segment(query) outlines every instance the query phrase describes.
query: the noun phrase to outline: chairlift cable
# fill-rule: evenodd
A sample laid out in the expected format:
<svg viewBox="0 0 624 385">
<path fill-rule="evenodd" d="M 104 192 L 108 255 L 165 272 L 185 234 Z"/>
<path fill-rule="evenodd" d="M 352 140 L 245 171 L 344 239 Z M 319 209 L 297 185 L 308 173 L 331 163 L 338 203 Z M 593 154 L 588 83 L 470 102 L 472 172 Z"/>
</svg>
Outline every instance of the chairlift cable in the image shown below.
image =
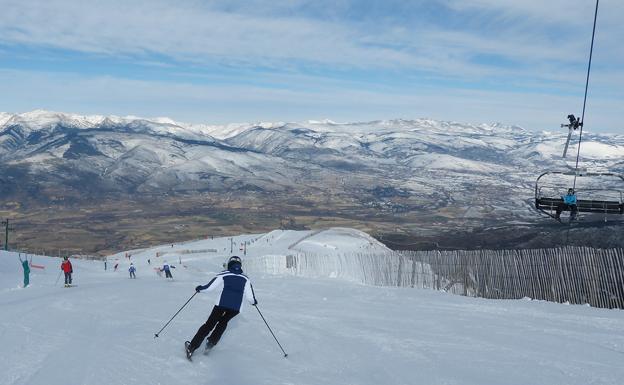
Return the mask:
<svg viewBox="0 0 624 385">
<path fill-rule="evenodd" d="M 573 188 L 575 189 L 578 172 L 581 145 L 584 122 L 588 89 L 592 59 L 594 42 L 596 27 L 598 8 L 599 4 L 599 0 L 596 0 L 593 28 L 590 49 L 586 80 L 582 112 L 581 119 L 582 124 L 580 126 L 579 141 L 576 160 L 574 181 L 573 184 Z"/>
</svg>

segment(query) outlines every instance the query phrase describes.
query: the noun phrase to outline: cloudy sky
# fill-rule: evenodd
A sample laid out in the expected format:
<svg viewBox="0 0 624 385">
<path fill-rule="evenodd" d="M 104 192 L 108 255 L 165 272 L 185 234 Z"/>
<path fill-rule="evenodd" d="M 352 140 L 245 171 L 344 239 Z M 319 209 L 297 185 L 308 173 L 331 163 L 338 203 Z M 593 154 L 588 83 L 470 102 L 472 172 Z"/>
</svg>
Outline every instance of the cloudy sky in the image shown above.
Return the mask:
<svg viewBox="0 0 624 385">
<path fill-rule="evenodd" d="M 146 117 L 167 116 L 180 121 L 203 123 L 329 119 L 336 121 L 361 121 L 398 118 L 428 118 L 478 123 L 499 122 L 520 125 L 531 130 L 556 130 L 569 113 L 581 113 L 595 0 L 271 0 L 136 0 L 81 1 L 55 0 L 0 0 L 0 111 L 15 112 L 44 109 L 85 114 L 137 115 Z M 624 46 L 620 43 L 624 34 L 624 2 L 620 0 L 601 0 L 600 5 L 585 127 L 595 132 L 624 132 Z"/>
</svg>

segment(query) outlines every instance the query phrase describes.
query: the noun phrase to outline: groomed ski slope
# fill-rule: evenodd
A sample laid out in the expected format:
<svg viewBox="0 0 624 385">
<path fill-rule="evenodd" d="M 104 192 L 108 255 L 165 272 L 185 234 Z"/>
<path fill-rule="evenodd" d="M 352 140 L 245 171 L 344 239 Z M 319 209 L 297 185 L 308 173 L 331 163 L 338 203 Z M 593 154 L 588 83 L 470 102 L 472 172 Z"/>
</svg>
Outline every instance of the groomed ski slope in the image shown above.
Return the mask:
<svg viewBox="0 0 624 385">
<path fill-rule="evenodd" d="M 460 385 L 547 384 L 552 385 L 623 384 L 624 375 L 624 312 L 527 300 L 489 300 L 461 297 L 441 292 L 404 288 L 372 287 L 330 278 L 315 279 L 250 273 L 261 309 L 289 356 L 285 359 L 255 309 L 249 305 L 232 321 L 220 343 L 209 356 L 198 355 L 191 364 L 183 354 L 183 341 L 191 338 L 210 311 L 215 300 L 214 293 L 199 293 L 156 340 L 153 336 L 192 294 L 195 285 L 206 283 L 230 254 L 229 237 L 130 252 L 138 271 L 136 281 L 128 278 L 126 253 L 109 257 L 107 272 L 102 261 L 73 261 L 75 287 L 64 289 L 61 280 L 55 285 L 61 259 L 35 256 L 32 263 L 46 266 L 45 270 L 33 269 L 30 288 L 21 289 L 22 274 L 17 255 L 0 251 L 0 384 L 9 385 L 233 384 L 363 384 L 453 384 Z M 253 241 L 243 259 L 291 253 L 297 249 L 319 253 L 383 250 L 383 246 L 361 232 L 348 229 L 333 229 L 319 232 L 276 231 L 266 234 L 235 237 L 235 254 L 243 255 L 237 248 L 245 240 Z M 172 283 L 158 276 L 152 268 L 166 260 L 176 266 Z M 111 271 L 116 259 L 120 266 L 117 272 Z M 156 251 L 168 253 L 156 259 Z M 180 254 L 192 250 L 204 252 Z"/>
</svg>

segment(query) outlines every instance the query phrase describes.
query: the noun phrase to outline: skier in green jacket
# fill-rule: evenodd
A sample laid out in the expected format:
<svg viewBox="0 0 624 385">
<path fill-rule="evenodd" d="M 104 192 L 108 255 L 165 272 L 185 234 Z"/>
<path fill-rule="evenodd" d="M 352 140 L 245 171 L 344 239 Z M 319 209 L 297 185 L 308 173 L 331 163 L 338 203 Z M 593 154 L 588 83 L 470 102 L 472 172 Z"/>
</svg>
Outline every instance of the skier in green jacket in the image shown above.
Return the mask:
<svg viewBox="0 0 624 385">
<path fill-rule="evenodd" d="M 21 255 L 18 255 L 19 258 L 23 268 L 24 280 L 24 287 L 27 287 L 29 284 L 29 277 L 30 269 L 29 264 L 27 258 L 24 260 L 21 259 Z"/>
</svg>

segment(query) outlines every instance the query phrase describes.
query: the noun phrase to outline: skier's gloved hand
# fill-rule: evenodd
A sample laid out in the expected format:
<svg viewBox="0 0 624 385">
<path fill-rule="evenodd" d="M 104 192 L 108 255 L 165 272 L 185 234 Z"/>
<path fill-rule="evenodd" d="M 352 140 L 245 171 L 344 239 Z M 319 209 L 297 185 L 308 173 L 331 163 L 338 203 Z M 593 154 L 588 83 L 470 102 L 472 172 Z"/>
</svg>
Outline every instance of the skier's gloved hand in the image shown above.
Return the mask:
<svg viewBox="0 0 624 385">
<path fill-rule="evenodd" d="M 201 285 L 198 286 L 196 287 L 195 290 L 198 294 L 200 292 L 202 287 L 201 286 Z"/>
</svg>

